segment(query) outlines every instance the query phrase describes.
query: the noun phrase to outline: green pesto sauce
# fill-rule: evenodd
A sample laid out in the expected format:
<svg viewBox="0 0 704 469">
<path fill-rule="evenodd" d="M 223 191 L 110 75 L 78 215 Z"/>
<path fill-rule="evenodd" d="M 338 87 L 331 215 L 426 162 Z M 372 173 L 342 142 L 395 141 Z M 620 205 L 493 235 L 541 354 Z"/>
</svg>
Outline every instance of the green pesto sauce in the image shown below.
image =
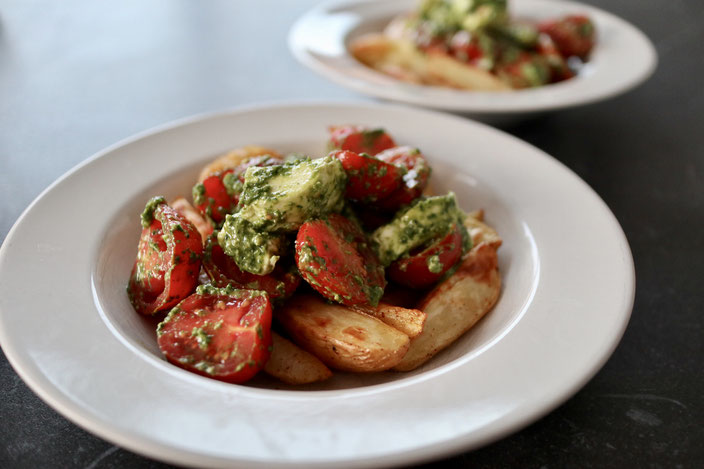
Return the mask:
<svg viewBox="0 0 704 469">
<path fill-rule="evenodd" d="M 231 172 L 224 175 L 222 181 L 228 195 L 233 197 L 241 193 L 243 189 L 243 185 L 238 176 Z"/>
<path fill-rule="evenodd" d="M 203 183 L 198 183 L 193 186 L 192 191 L 192 198 L 195 205 L 198 206 L 204 205 L 206 202 L 205 194 L 206 192 Z"/>
<path fill-rule="evenodd" d="M 266 295 L 264 291 L 239 289 L 230 285 L 220 288 L 214 286 L 210 284 L 206 284 L 204 285 L 199 285 L 196 289 L 196 295 L 228 296 L 240 299 Z"/>
<path fill-rule="evenodd" d="M 201 350 L 207 350 L 213 336 L 206 333 L 202 327 L 194 327 L 191 332 L 190 336 L 195 337 L 198 345 Z"/>
<path fill-rule="evenodd" d="M 372 306 L 376 306 L 379 302 L 384 294 L 384 289 L 379 286 L 374 285 L 369 287 L 365 288 L 366 295 L 369 300 L 369 304 Z"/>
<path fill-rule="evenodd" d="M 246 171 L 237 213 L 226 217 L 217 239 L 226 254 L 232 257 L 241 270 L 263 276 L 271 272 L 287 244 L 284 234 L 295 231 L 308 219 L 321 217 L 343 209 L 347 177 L 339 160 L 331 157 L 317 159 L 299 158 L 280 165 L 260 167 L 251 166 Z"/>
<path fill-rule="evenodd" d="M 275 265 L 286 246 L 286 239 L 279 234 L 256 230 L 251 223 L 241 217 L 241 212 L 234 215 L 227 215 L 222 228 L 217 236 L 218 242 L 226 254 L 232 257 L 240 269 L 258 275 L 264 275 L 273 271 Z"/>
<path fill-rule="evenodd" d="M 183 310 L 178 306 L 173 307 L 164 319 L 164 320 L 159 323 L 157 327 L 157 337 L 160 337 L 163 333 L 165 326 L 170 322 L 177 316 L 184 314 Z"/>
<path fill-rule="evenodd" d="M 463 29 L 470 32 L 474 32 L 493 24 L 504 22 L 507 17 L 507 0 L 423 0 L 419 8 L 418 17 L 434 35 L 450 34 Z"/>
<path fill-rule="evenodd" d="M 457 205 L 454 193 L 450 193 L 444 196 L 429 197 L 417 200 L 406 208 L 399 211 L 391 222 L 378 228 L 373 233 L 371 237 L 375 249 L 383 266 L 387 266 L 396 259 L 413 249 L 446 232 L 453 223 L 465 217 Z"/>
<path fill-rule="evenodd" d="M 516 46 L 526 49 L 532 49 L 537 45 L 539 33 L 538 29 L 531 24 L 523 23 L 506 23 L 502 24 L 492 25 L 492 31 L 496 32 L 501 38 L 504 38 L 512 42 Z"/>
<path fill-rule="evenodd" d="M 545 85 L 549 80 L 549 70 L 543 62 L 533 61 L 521 65 L 521 75 L 526 81 L 529 86 L 534 87 Z"/>
<path fill-rule="evenodd" d="M 442 272 L 443 268 L 443 264 L 440 261 L 440 259 L 438 255 L 432 255 L 434 256 L 430 256 L 427 260 L 427 265 L 429 272 L 434 273 L 438 273 Z"/>
<path fill-rule="evenodd" d="M 375 143 L 386 131 L 382 128 L 374 128 L 376 129 L 364 130 L 362 133 L 362 143 L 364 147 L 368 148 L 372 147 Z"/>
<path fill-rule="evenodd" d="M 338 212 L 342 209 L 347 180 L 345 172 L 339 160 L 331 157 L 327 157 L 314 160 L 306 159 L 294 160 L 278 166 L 258 167 L 249 167 L 245 174 L 245 181 L 239 205 L 239 215 L 256 230 L 272 232 L 291 232 L 297 230 L 303 222 L 311 218 L 317 218 L 333 212 Z"/>
<path fill-rule="evenodd" d="M 162 196 L 157 196 L 150 199 L 147 203 L 141 215 L 141 223 L 144 228 L 149 228 L 154 219 L 154 212 L 158 206 L 162 204 L 166 204 L 166 199 Z"/>
</svg>

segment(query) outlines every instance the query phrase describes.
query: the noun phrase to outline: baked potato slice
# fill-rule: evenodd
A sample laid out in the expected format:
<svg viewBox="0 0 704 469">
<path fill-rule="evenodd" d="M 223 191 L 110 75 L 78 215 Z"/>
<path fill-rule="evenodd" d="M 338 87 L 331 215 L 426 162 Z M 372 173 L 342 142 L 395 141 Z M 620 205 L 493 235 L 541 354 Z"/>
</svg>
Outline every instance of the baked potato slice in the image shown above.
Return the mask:
<svg viewBox="0 0 704 469">
<path fill-rule="evenodd" d="M 410 371 L 420 366 L 437 353 L 445 348 L 476 324 L 486 313 L 492 309 L 499 297 L 501 281 L 498 271 L 498 261 L 496 249 L 491 243 L 480 243 L 471 249 L 456 272 L 429 292 L 417 307 L 427 314 L 426 323 L 422 333 L 413 340 L 408 351 L 399 364 L 393 368 L 398 371 Z"/>
<path fill-rule="evenodd" d="M 374 372 L 388 369 L 398 364 L 408 349 L 410 341 L 408 336 L 376 318 L 341 305 L 329 304 L 317 296 L 309 295 L 296 295 L 288 300 L 284 306 L 276 312 L 276 317 L 286 331 L 299 346 L 316 356 L 329 367 L 343 371 L 362 372 Z"/>
<path fill-rule="evenodd" d="M 427 76 L 426 63 L 423 57 L 409 41 L 390 38 L 382 34 L 367 34 L 352 41 L 350 45 L 350 51 L 355 58 L 369 67 L 403 81 L 419 84 L 425 82 L 423 78 Z"/>
<path fill-rule="evenodd" d="M 272 331 L 272 350 L 271 355 L 264 368 L 264 372 L 288 384 L 306 384 L 314 382 L 326 380 L 332 376 L 332 372 L 317 358 L 313 355 L 303 350 L 293 343 Z"/>
<path fill-rule="evenodd" d="M 366 306 L 359 306 L 352 308 L 379 319 L 386 324 L 398 330 L 411 338 L 418 336 L 422 331 L 426 318 L 426 314 L 419 310 L 390 305 L 385 303 L 379 303 L 376 307 Z"/>
<path fill-rule="evenodd" d="M 257 156 L 269 155 L 273 157 L 283 158 L 281 154 L 275 150 L 268 148 L 255 145 L 248 145 L 243 147 L 233 150 L 219 157 L 207 165 L 201 170 L 198 181 L 203 182 L 210 175 L 226 170 L 235 168 L 247 160 Z"/>
<path fill-rule="evenodd" d="M 512 88 L 502 80 L 483 69 L 463 63 L 444 53 L 426 53 L 419 50 L 413 42 L 403 37 L 391 37 L 385 34 L 373 33 L 359 37 L 350 43 L 350 51 L 355 58 L 367 66 L 403 81 L 463 89 L 493 91 L 508 91 Z"/>
</svg>

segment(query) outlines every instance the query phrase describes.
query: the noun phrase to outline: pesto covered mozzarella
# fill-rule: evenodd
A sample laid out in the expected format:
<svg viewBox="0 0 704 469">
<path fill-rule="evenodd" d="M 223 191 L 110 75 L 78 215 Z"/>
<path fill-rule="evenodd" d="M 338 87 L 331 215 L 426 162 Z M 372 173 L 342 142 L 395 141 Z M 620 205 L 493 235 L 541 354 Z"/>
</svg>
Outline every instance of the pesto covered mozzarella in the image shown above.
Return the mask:
<svg viewBox="0 0 704 469">
<path fill-rule="evenodd" d="M 415 248 L 448 231 L 455 222 L 464 220 L 464 215 L 458 207 L 454 193 L 450 193 L 446 195 L 418 199 L 408 207 L 399 211 L 389 223 L 380 227 L 372 233 L 372 237 L 377 253 L 382 264 L 386 266 L 404 254 Z"/>
<path fill-rule="evenodd" d="M 342 209 L 347 178 L 340 161 L 331 157 L 316 159 L 298 159 L 279 166 L 261 167 L 251 167 L 247 169 L 238 215 L 242 220 L 246 220 L 254 229 L 272 232 L 288 232 L 297 230 L 302 223 L 311 218 L 320 217 L 332 212 L 338 212 Z"/>
<path fill-rule="evenodd" d="M 255 230 L 249 222 L 245 220 L 238 213 L 234 215 L 227 215 L 222 228 L 217 237 L 218 243 L 226 254 L 232 257 L 240 269 L 258 275 L 264 275 L 272 272 L 280 256 L 285 251 L 286 241 L 283 235 L 264 231 Z"/>
</svg>

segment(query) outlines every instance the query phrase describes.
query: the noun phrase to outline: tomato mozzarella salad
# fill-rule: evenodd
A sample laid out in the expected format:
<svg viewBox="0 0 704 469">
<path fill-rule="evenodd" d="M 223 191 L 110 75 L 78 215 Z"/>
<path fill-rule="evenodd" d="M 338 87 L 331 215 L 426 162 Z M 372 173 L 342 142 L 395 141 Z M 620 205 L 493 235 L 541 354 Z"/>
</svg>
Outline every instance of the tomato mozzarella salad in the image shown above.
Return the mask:
<svg viewBox="0 0 704 469">
<path fill-rule="evenodd" d="M 432 196 L 425 194 L 432 169 L 420 149 L 398 145 L 385 130 L 345 124 L 329 128 L 329 154 L 316 159 L 294 153 L 285 157 L 273 150 L 251 145 L 222 156 L 205 167 L 192 191 L 192 204 L 182 197 L 169 203 L 161 196 L 150 199 L 141 216 L 142 231 L 127 291 L 136 312 L 146 315 L 165 315 L 157 329 L 157 342 L 166 359 L 181 368 L 216 379 L 238 384 L 248 380 L 265 367 L 272 352 L 272 322 L 277 327 L 277 314 L 295 293 L 299 304 L 337 304 L 342 311 L 392 311 L 382 302 L 388 282 L 408 289 L 427 290 L 451 275 L 473 244 L 454 194 Z M 283 335 L 296 336 L 298 331 L 282 330 Z"/>
</svg>

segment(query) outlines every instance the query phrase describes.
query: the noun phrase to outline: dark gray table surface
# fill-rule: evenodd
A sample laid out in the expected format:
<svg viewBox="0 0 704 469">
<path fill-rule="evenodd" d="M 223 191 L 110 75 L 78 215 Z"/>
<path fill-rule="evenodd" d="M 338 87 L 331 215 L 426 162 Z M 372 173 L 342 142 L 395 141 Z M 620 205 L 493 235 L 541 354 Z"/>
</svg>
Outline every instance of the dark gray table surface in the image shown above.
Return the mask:
<svg viewBox="0 0 704 469">
<path fill-rule="evenodd" d="M 635 259 L 637 290 L 632 318 L 620 345 L 606 365 L 581 391 L 549 415 L 512 436 L 481 449 L 430 464 L 434 466 L 491 468 L 636 467 L 651 468 L 704 467 L 704 294 L 704 78 L 704 4 L 697 0 L 590 0 L 639 26 L 653 40 L 661 60 L 654 76 L 638 89 L 606 102 L 555 113 L 503 129 L 543 149 L 570 167 L 598 192 L 618 218 L 628 238 Z M 61 2 L 2 0 L 0 4 L 0 240 L 4 239 L 19 214 L 54 179 L 95 152 L 131 134 L 180 117 L 252 103 L 288 99 L 366 99 L 326 81 L 295 62 L 286 46 L 287 32 L 294 19 L 316 2 L 312 1 L 237 1 L 133 0 L 118 2 L 75 0 Z M 0 359 L 0 468 L 48 467 L 121 468 L 167 467 L 92 436 L 53 411 L 28 389 L 2 355 Z"/>
</svg>

